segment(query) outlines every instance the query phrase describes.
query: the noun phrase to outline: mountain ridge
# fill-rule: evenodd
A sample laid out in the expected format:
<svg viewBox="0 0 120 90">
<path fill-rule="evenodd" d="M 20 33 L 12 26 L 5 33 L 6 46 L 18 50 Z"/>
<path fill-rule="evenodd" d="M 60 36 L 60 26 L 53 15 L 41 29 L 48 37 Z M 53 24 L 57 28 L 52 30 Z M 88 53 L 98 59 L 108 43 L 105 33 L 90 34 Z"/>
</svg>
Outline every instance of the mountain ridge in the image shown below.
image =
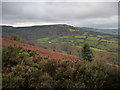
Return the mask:
<svg viewBox="0 0 120 90">
<path fill-rule="evenodd" d="M 66 24 L 53 24 L 51 25 L 39 25 L 25 26 L 16 27 L 9 25 L 2 25 L 2 27 L 15 28 L 29 28 L 42 27 L 68 27 L 73 29 L 77 29 L 87 31 L 100 32 L 100 33 L 111 34 L 118 35 L 118 29 L 103 29 L 91 27 L 80 27 Z"/>
</svg>

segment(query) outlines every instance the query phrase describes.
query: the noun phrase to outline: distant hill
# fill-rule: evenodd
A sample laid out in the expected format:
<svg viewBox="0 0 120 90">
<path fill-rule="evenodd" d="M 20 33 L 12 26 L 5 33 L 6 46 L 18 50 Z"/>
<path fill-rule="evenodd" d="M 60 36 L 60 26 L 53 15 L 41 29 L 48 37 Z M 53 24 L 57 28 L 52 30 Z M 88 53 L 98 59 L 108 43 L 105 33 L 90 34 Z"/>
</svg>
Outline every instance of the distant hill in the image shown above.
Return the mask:
<svg viewBox="0 0 120 90">
<path fill-rule="evenodd" d="M 113 34 L 117 35 L 118 33 L 118 29 L 99 29 L 87 27 L 78 27 L 78 28 L 90 31 L 98 32 L 103 33 L 109 34 Z"/>
<path fill-rule="evenodd" d="M 69 29 L 72 28 L 73 30 L 74 27 L 66 25 L 45 25 L 41 26 L 37 26 L 23 27 L 16 27 L 6 26 L 2 26 L 2 31 L 3 35 L 6 35 L 4 36 L 9 35 L 11 35 L 9 34 L 15 33 L 19 35 L 23 38 L 24 38 L 28 40 L 34 40 L 38 38 L 46 37 L 53 36 L 53 37 L 59 35 L 59 36 L 64 35 L 72 35 L 72 33 L 68 33 Z"/>
<path fill-rule="evenodd" d="M 28 41 L 34 41 L 38 43 L 48 43 L 48 46 L 50 43 L 55 44 L 63 44 L 72 45 L 76 47 L 80 47 L 84 45 L 84 43 L 88 43 L 91 47 L 95 49 L 106 50 L 112 52 L 112 51 L 116 52 L 118 50 L 117 48 L 118 46 L 117 41 L 118 43 L 117 35 L 108 33 L 95 32 L 100 30 L 95 29 L 82 27 L 80 28 L 64 24 L 57 24 L 55 25 L 47 25 L 37 26 L 21 27 L 4 26 L 2 26 L 2 33 L 3 37 L 9 36 L 10 35 L 14 33 L 18 34 L 19 36 Z"/>
<path fill-rule="evenodd" d="M 103 34 L 105 33 L 100 33 L 108 30 L 106 29 L 100 29 L 102 30 L 92 28 L 82 27 L 81 28 L 75 27 L 69 25 L 63 24 L 57 24 L 55 25 L 47 25 L 37 26 L 21 27 L 4 26 L 2 26 L 2 32 L 3 36 L 9 35 L 13 33 L 15 33 L 21 36 L 21 37 L 25 38 L 29 40 L 33 39 L 34 41 L 34 39 L 41 38 L 47 36 L 54 36 L 58 35 L 60 36 L 69 35 L 73 35 L 71 36 L 75 35 L 78 35 L 85 32 L 90 32 L 92 34 L 98 34 L 96 33 L 104 35 Z M 110 34 L 109 32 L 105 34 Z M 113 31 L 112 28 L 111 31 Z M 111 35 L 114 36 L 116 35 Z M 115 31 L 116 33 L 116 30 Z M 93 32 L 94 31 L 96 32 Z"/>
</svg>

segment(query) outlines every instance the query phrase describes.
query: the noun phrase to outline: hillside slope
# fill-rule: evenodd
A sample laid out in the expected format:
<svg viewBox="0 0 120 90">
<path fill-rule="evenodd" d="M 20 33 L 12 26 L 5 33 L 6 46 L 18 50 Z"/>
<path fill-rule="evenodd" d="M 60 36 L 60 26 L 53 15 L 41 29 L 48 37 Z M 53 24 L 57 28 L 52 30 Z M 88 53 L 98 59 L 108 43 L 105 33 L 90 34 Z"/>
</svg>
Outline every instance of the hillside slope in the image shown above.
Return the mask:
<svg viewBox="0 0 120 90">
<path fill-rule="evenodd" d="M 100 29 L 96 28 L 84 27 L 77 27 L 79 28 L 90 31 L 98 32 L 103 33 L 109 34 L 113 34 L 117 35 L 118 33 L 118 29 Z"/>
<path fill-rule="evenodd" d="M 80 60 L 65 60 L 67 59 L 61 60 L 63 59 L 59 60 L 48 58 L 44 58 L 40 56 L 42 55 L 37 54 L 33 51 L 25 50 L 22 48 L 14 46 L 10 46 L 8 47 L 4 47 L 2 51 L 2 87 L 3 89 L 14 88 L 18 89 L 21 88 L 26 88 L 30 89 L 35 88 L 35 89 L 46 88 L 117 88 L 115 87 L 120 88 L 119 83 L 120 83 L 119 74 L 120 76 L 120 71 L 116 68 L 112 67 L 101 61 L 97 60 L 91 62 Z M 3 39 L 5 41 L 9 41 L 4 39 Z"/>
<path fill-rule="evenodd" d="M 16 44 L 18 46 L 22 47 L 26 50 L 33 50 L 40 54 L 42 57 L 48 57 L 49 55 L 49 58 L 58 59 L 64 59 L 62 58 L 66 59 L 77 60 L 78 58 L 76 56 L 65 54 L 60 53 L 51 51 L 49 50 L 43 49 L 39 47 L 30 45 L 28 44 L 26 44 L 14 41 L 7 39 L 3 38 L 0 38 L 1 39 L 2 39 L 2 46 L 7 46 Z"/>
<path fill-rule="evenodd" d="M 76 47 L 80 47 L 84 45 L 86 43 L 88 43 L 91 47 L 96 49 L 105 50 L 111 52 L 117 52 L 118 50 L 118 40 L 117 35 L 101 33 L 100 32 L 96 32 L 90 31 L 86 29 L 87 30 L 80 28 L 81 29 L 72 26 L 66 25 L 45 25 L 41 26 L 37 26 L 23 27 L 16 27 L 6 26 L 2 26 L 2 35 L 5 37 L 10 35 L 14 33 L 18 34 L 21 38 L 26 40 L 27 41 L 31 41 L 31 40 L 38 43 L 48 43 L 49 46 L 49 43 L 56 44 L 68 44 L 68 45 L 70 44 Z"/>
<path fill-rule="evenodd" d="M 0 38 L 0 42 L 2 39 L 2 46 L 4 47 L 5 46 L 14 45 L 18 46 L 23 47 L 23 49 L 27 50 L 31 50 L 36 51 L 39 55 L 40 53 L 40 56 L 44 57 L 48 57 L 54 59 L 59 59 L 63 60 L 61 59 L 75 60 L 79 60 L 79 58 L 75 56 L 66 54 L 64 54 L 52 51 L 45 49 L 39 48 L 41 47 L 34 46 L 27 44 L 22 43 L 15 41 L 3 38 Z M 106 63 L 112 66 L 115 66 L 119 68 L 120 70 L 120 63 L 116 63 L 116 64 L 108 60 L 106 60 Z"/>
</svg>

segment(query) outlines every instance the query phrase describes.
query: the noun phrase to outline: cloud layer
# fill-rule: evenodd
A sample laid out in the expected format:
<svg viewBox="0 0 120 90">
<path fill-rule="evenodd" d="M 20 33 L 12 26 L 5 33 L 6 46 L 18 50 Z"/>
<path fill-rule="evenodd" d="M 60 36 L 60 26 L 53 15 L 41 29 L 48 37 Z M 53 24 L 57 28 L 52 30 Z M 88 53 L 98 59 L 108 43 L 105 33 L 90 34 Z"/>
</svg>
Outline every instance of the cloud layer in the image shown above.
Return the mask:
<svg viewBox="0 0 120 90">
<path fill-rule="evenodd" d="M 2 14 L 3 18 L 2 23 L 5 24 L 18 26 L 23 25 L 37 25 L 48 24 L 63 23 L 70 24 L 76 26 L 84 26 L 100 28 L 117 28 L 118 18 L 118 6 L 117 2 L 96 2 L 75 2 L 54 2 L 41 2 L 37 3 L 31 2 L 18 2 L 3 2 L 2 5 Z"/>
</svg>

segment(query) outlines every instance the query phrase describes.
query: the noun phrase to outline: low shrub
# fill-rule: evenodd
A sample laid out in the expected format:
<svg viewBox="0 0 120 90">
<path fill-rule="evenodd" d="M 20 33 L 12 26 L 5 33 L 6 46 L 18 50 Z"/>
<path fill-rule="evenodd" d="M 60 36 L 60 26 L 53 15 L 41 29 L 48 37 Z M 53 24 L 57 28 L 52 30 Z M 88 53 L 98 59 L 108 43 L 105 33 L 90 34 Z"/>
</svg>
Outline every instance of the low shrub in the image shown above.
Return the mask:
<svg viewBox="0 0 120 90">
<path fill-rule="evenodd" d="M 39 55 L 34 52 L 30 51 L 31 52 L 26 51 L 19 47 L 4 47 L 2 53 L 3 51 L 3 56 L 2 61 L 3 59 L 2 78 L 3 76 L 2 83 L 3 81 L 2 86 L 4 88 L 37 88 L 35 89 L 44 88 L 120 88 L 119 84 L 120 82 L 120 70 L 119 70 L 115 67 L 110 66 L 105 63 L 106 62 L 96 60 L 92 62 L 81 60 L 74 61 L 72 60 L 65 60 L 67 59 L 62 60 L 58 59 L 60 60 L 50 59 L 49 57 L 45 58 L 41 58 L 40 55 Z M 17 63 L 13 65 L 13 62 L 15 62 Z"/>
</svg>

